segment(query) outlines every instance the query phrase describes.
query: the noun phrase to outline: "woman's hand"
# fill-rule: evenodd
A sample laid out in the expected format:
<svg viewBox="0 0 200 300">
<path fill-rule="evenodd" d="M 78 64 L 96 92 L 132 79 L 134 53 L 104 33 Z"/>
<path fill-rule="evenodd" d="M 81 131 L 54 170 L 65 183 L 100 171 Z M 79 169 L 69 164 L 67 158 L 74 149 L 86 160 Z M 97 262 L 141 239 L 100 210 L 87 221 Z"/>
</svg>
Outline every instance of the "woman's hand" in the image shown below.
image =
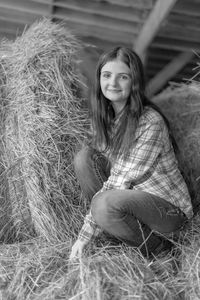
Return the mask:
<svg viewBox="0 0 200 300">
<path fill-rule="evenodd" d="M 76 240 L 76 241 L 72 247 L 71 253 L 69 259 L 72 260 L 79 258 L 83 255 L 82 254 L 84 248 L 88 242 L 89 241 Z"/>
</svg>

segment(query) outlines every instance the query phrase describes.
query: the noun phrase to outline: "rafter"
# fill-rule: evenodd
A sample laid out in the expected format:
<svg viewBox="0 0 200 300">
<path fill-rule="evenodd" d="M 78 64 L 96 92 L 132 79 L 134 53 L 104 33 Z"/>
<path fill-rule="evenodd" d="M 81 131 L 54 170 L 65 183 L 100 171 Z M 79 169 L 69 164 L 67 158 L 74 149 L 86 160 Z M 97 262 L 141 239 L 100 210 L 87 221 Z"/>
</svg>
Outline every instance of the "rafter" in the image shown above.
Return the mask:
<svg viewBox="0 0 200 300">
<path fill-rule="evenodd" d="M 49 10 L 49 16 L 52 16 L 54 12 L 55 6 L 54 7 L 55 0 L 49 0 L 49 6 L 48 4 Z"/>
<path fill-rule="evenodd" d="M 151 80 L 148 84 L 147 87 L 146 92 L 149 97 L 153 96 L 156 93 L 176 74 L 177 73 L 193 58 L 194 54 L 191 50 L 190 52 L 187 51 L 180 54 L 174 59 L 152 79 Z"/>
<path fill-rule="evenodd" d="M 163 21 L 169 13 L 172 8 L 175 4 L 177 0 L 171 0 L 165 1 L 161 0 L 157 0 L 157 1 L 149 16 L 142 29 L 135 43 L 134 44 L 134 48 L 137 53 L 141 55 L 143 55 L 155 36 L 159 29 Z"/>
</svg>

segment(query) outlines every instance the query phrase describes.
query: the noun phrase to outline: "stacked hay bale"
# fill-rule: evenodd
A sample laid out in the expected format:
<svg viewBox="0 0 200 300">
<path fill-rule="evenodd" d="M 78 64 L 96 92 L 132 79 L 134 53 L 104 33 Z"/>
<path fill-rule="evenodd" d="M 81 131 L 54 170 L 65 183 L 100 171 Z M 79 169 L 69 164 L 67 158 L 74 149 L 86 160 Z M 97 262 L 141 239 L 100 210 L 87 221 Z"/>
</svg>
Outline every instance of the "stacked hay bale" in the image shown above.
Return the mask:
<svg viewBox="0 0 200 300">
<path fill-rule="evenodd" d="M 194 210 L 195 214 L 199 210 L 200 200 L 200 126 L 200 83 L 195 82 L 187 84 L 172 85 L 168 88 L 152 99 L 157 104 L 167 117 L 170 123 L 172 131 L 177 142 L 179 150 L 177 153 L 180 167 L 183 174 L 188 185 L 192 200 Z"/>
<path fill-rule="evenodd" d="M 62 26 L 45 19 L 34 24 L 13 42 L 3 41 L 0 48 L 1 82 L 1 100 L 0 104 L 1 122 L 0 161 L 1 183 L 0 187 L 1 225 L 0 240 L 13 239 L 17 240 L 27 238 L 36 234 L 44 237 L 48 240 L 65 238 L 72 235 L 74 224 L 73 218 L 74 210 L 73 201 L 77 196 L 78 188 L 73 171 L 72 161 L 75 149 L 84 135 L 84 130 L 86 123 L 86 118 L 81 107 L 79 76 L 75 67 L 76 55 L 79 45 L 75 38 Z"/>
</svg>

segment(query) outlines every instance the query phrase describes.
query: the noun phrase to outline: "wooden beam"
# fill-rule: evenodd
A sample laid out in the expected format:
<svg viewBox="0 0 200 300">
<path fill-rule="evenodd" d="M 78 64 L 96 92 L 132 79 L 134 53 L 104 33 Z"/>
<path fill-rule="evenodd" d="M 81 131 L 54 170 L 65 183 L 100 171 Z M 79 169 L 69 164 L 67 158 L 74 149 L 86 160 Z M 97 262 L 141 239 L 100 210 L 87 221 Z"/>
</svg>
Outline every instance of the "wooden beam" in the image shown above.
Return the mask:
<svg viewBox="0 0 200 300">
<path fill-rule="evenodd" d="M 88 14 L 97 20 L 101 17 L 103 23 L 107 16 L 107 20 L 111 19 L 109 23 L 116 21 L 116 26 L 120 27 L 119 25 L 123 26 L 123 22 L 129 27 L 128 21 L 129 22 L 133 29 L 145 19 L 148 12 L 147 10 L 142 9 L 116 5 L 111 5 L 107 3 L 102 3 L 96 2 L 89 0 L 75 0 L 77 1 L 70 0 L 66 1 L 60 0 L 56 0 L 53 5 L 59 10 L 68 15 L 71 14 L 75 14 L 75 12 L 81 12 L 86 19 L 88 15 L 84 15 L 84 13 Z M 14 0 L 0 0 L 0 8 L 9 9 L 12 11 L 20 11 L 28 13 L 34 13 L 38 15 L 42 15 L 49 16 L 48 10 L 52 5 L 52 0 L 31 1 L 21 0 L 16 1 Z M 117 25 L 117 22 L 121 21 L 121 23 Z"/>
<path fill-rule="evenodd" d="M 24 25 L 15 23 L 12 23 L 8 21 L 1 21 L 0 19 L 0 32 L 3 34 L 7 34 L 7 33 L 15 35 L 15 36 L 19 34 L 24 31 L 25 27 L 25 23 Z"/>
<path fill-rule="evenodd" d="M 191 69 L 190 72 L 186 73 L 184 72 L 183 74 L 182 72 L 178 74 L 177 74 L 172 78 L 171 79 L 170 81 L 169 79 L 169 83 L 173 82 L 177 83 L 178 82 L 183 82 L 181 83 L 185 82 L 186 84 L 186 81 L 190 80 L 194 75 L 194 73 L 192 73 Z M 155 75 L 155 72 L 150 72 L 146 74 L 148 75 L 146 76 L 150 76 L 151 77 Z"/>
<path fill-rule="evenodd" d="M 89 13 L 95 15 L 95 17 L 100 16 L 101 16 L 127 21 L 141 23 L 146 16 L 147 12 L 149 11 L 139 8 L 135 8 L 123 6 L 121 6 L 113 4 L 112 5 L 106 2 L 100 2 L 88 0 L 75 0 L 77 1 L 71 0 L 57 0 L 55 4 L 57 8 L 65 8 L 69 10 L 79 11 L 83 13 Z"/>
<path fill-rule="evenodd" d="M 107 0 L 108 3 L 115 4 L 128 7 L 137 7 L 145 9 L 151 9 L 153 5 L 154 0 L 133 0 L 135 1 L 131 0 Z"/>
<path fill-rule="evenodd" d="M 199 39 L 194 41 L 188 41 L 179 39 L 169 38 L 169 39 L 161 37 L 156 37 L 150 47 L 164 49 L 168 50 L 168 49 L 172 50 L 183 51 L 190 51 L 192 50 L 198 52 L 200 51 L 200 43 Z"/>
<path fill-rule="evenodd" d="M 177 0 L 170 0 L 166 1 L 162 0 L 157 0 L 157 1 L 149 16 L 142 29 L 135 43 L 134 44 L 134 48 L 136 52 L 140 55 L 143 55 L 155 36 L 159 29 L 163 21 L 169 13 L 172 8 L 175 4 Z"/>
<path fill-rule="evenodd" d="M 115 10 L 113 13 L 111 18 L 111 12 L 109 16 L 104 16 L 104 14 L 99 15 L 98 9 L 95 14 L 79 10 L 75 10 L 63 7 L 59 7 L 57 1 L 51 5 L 49 1 L 48 4 L 35 3 L 31 1 L 21 0 L 16 3 L 14 0 L 0 0 L 0 10 L 5 9 L 9 10 L 12 12 L 31 13 L 36 15 L 35 18 L 39 17 L 44 16 L 56 18 L 60 20 L 65 20 L 74 22 L 85 25 L 92 26 L 99 26 L 105 30 L 109 29 L 121 32 L 121 34 L 132 33 L 138 34 L 139 28 L 140 26 L 138 22 L 131 21 L 127 21 L 124 13 L 124 19 L 115 19 Z M 131 13 L 129 10 L 129 18 Z M 143 17 L 140 15 L 140 20 Z M 53 14 L 51 13 L 53 8 Z M 127 14 L 128 12 L 127 8 L 126 10 Z M 132 13 L 133 15 L 134 9 Z"/>
<path fill-rule="evenodd" d="M 108 4 L 112 4 L 112 6 L 118 5 L 118 6 L 130 8 L 148 9 L 152 9 L 153 5 L 155 0 L 116 0 L 110 0 L 102 1 L 102 4 L 100 0 L 95 0 L 97 3 L 98 1 L 100 5 Z M 81 2 L 86 3 L 86 6 L 89 1 L 91 6 L 93 6 L 94 3 L 94 0 L 91 1 L 92 0 L 61 0 L 63 3 L 72 1 L 82 5 Z M 40 3 L 48 3 L 52 0 L 32 0 L 33 2 Z M 57 0 L 56 1 L 57 3 Z"/>
<path fill-rule="evenodd" d="M 200 32 L 200 28 L 190 29 L 185 25 L 183 28 L 183 26 L 171 25 L 169 24 L 161 30 L 158 34 L 157 37 L 161 37 L 166 38 L 170 40 L 170 38 L 189 42 L 190 41 L 197 41 L 199 40 Z"/>
<path fill-rule="evenodd" d="M 21 12 L 17 11 L 15 11 L 8 9 L 1 8 L 0 11 L 0 21 L 6 21 L 10 23 L 22 24 L 24 25 L 33 23 L 37 18 L 37 16 L 33 14 L 28 13 L 22 14 Z"/>
<path fill-rule="evenodd" d="M 97 26 L 96 27 L 94 23 L 90 23 L 86 21 L 84 25 L 79 19 L 80 23 L 75 22 L 76 21 L 71 20 L 70 16 L 63 19 L 61 15 L 55 14 L 56 17 L 59 18 L 64 21 L 63 23 L 67 28 L 71 30 L 73 34 L 77 36 L 79 38 L 85 37 L 92 38 L 92 37 L 101 39 L 108 42 L 112 42 L 118 44 L 128 44 L 131 40 L 134 35 L 133 33 L 128 33 L 120 32 L 117 30 L 111 30 L 103 28 Z M 137 36 L 136 34 L 135 37 Z"/>
<path fill-rule="evenodd" d="M 54 12 L 55 6 L 54 7 L 55 0 L 51 0 L 49 1 L 48 10 L 49 16 L 52 16 Z"/>
<path fill-rule="evenodd" d="M 51 4 L 52 0 L 32 0 L 32 2 L 40 3 L 47 4 Z"/>
<path fill-rule="evenodd" d="M 184 74 L 182 73 L 189 75 L 186 77 L 190 78 L 192 77 L 191 73 L 192 74 L 196 73 L 195 69 L 196 69 L 198 65 L 194 63 L 195 64 L 191 64 L 190 61 L 186 66 L 182 68 L 179 72 L 173 75 L 170 79 L 171 80 L 175 79 L 173 78 L 177 78 L 182 74 Z M 160 70 L 161 65 L 160 64 L 159 69 L 157 66 L 153 65 L 151 66 L 149 66 L 148 71 L 146 73 L 147 75 L 151 75 L 152 78 L 151 79 L 157 75 Z M 149 81 L 150 83 L 150 80 Z"/>
<path fill-rule="evenodd" d="M 193 51 L 189 52 L 187 51 L 180 54 L 174 59 L 149 82 L 146 89 L 146 94 L 147 92 L 148 97 L 151 97 L 161 89 L 174 75 L 178 72 L 191 60 L 194 55 Z"/>
<path fill-rule="evenodd" d="M 8 9 L 12 11 L 18 11 L 22 13 L 29 13 L 36 14 L 39 16 L 49 16 L 48 8 L 48 4 L 46 5 L 47 4 L 38 3 L 36 6 L 34 2 L 27 1 L 25 0 L 21 0 L 17 2 L 16 2 L 13 0 L 1 0 L 0 3 L 0 9 L 3 8 Z"/>
<path fill-rule="evenodd" d="M 196 29 L 200 28 L 200 16 L 189 16 L 185 14 L 177 14 L 173 12 L 173 13 L 170 14 L 167 21 L 167 24 L 176 25 L 177 25 L 188 28 L 189 29 Z"/>
<path fill-rule="evenodd" d="M 98 27 L 103 28 L 106 30 L 110 29 L 120 33 L 129 34 L 133 33 L 138 34 L 139 30 L 139 24 L 135 22 L 132 22 L 124 20 L 119 20 L 114 18 L 108 17 L 106 17 L 102 15 L 88 13 L 80 11 L 76 11 L 69 9 L 63 8 L 59 8 L 57 7 L 54 12 L 54 16 L 55 18 L 59 18 L 63 20 L 66 20 L 75 22 L 79 24 L 94 26 Z M 57 5 L 56 1 L 54 5 Z"/>
<path fill-rule="evenodd" d="M 63 22 L 63 25 L 65 25 L 67 29 L 68 29 L 76 36 L 81 39 L 84 37 L 88 38 L 88 40 L 92 40 L 94 36 L 94 38 L 98 39 L 101 44 L 102 42 L 102 48 L 104 48 L 105 44 L 110 43 L 112 43 L 116 45 L 123 44 L 128 44 L 128 40 L 129 42 L 134 34 L 130 34 L 121 32 L 114 30 L 106 30 L 105 32 L 105 28 L 101 28 L 92 24 L 93 25 L 87 24 L 77 23 L 70 20 L 67 21 Z M 0 32 L 13 34 L 14 36 L 18 36 L 22 33 L 25 28 L 26 25 L 31 25 L 31 23 L 19 23 L 11 22 L 8 20 L 1 20 L 1 17 L 0 20 Z M 60 20 L 64 20 L 61 17 Z"/>
<path fill-rule="evenodd" d="M 96 48 L 98 52 L 99 49 L 102 52 L 106 52 L 115 47 L 119 45 L 119 44 L 120 43 L 109 40 L 109 41 L 104 39 L 105 37 L 104 35 L 102 36 L 99 35 L 98 37 L 84 36 L 83 36 L 80 38 L 81 40 L 84 44 L 84 48 Z M 130 44 L 121 42 L 120 45 L 125 46 L 131 47 L 131 42 Z"/>
<path fill-rule="evenodd" d="M 173 12 L 174 12 L 183 16 L 184 15 L 198 17 L 200 16 L 200 5 L 199 1 L 178 1 L 176 6 L 174 7 Z"/>
</svg>

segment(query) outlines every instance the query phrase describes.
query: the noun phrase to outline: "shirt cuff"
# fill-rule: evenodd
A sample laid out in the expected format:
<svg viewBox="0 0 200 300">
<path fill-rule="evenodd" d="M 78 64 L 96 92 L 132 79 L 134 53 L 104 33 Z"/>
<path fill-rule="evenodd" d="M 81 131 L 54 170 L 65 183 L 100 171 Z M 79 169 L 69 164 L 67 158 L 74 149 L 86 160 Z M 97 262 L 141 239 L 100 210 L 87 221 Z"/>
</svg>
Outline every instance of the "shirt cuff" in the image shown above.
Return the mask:
<svg viewBox="0 0 200 300">
<path fill-rule="evenodd" d="M 78 239 L 82 241 L 88 241 L 92 239 L 94 237 L 98 236 L 102 229 L 100 229 L 94 220 L 91 214 L 91 210 L 90 213 L 87 215 L 86 215 L 83 226 L 82 227 L 78 236 Z"/>
</svg>

